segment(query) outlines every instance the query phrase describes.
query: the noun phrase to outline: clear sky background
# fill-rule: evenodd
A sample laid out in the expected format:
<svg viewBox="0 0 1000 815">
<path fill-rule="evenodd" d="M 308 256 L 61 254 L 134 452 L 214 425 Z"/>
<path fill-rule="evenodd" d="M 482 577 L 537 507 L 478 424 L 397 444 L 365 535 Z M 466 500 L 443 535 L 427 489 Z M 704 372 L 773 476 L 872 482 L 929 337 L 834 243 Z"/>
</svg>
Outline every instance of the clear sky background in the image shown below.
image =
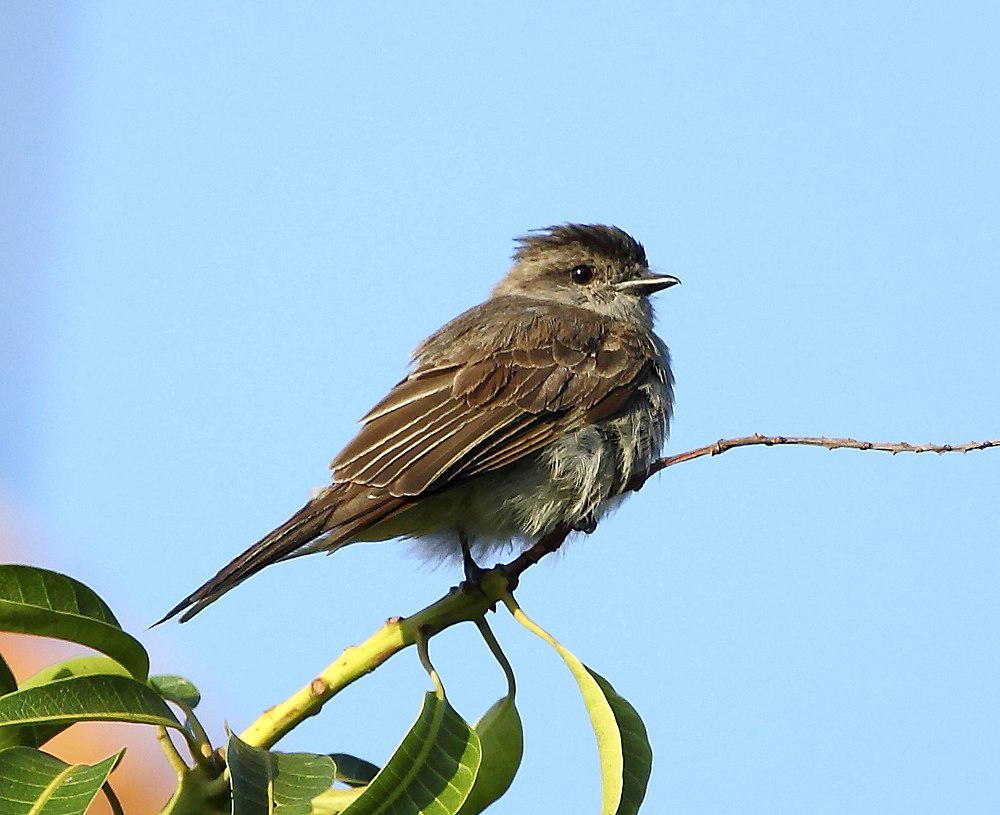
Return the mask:
<svg viewBox="0 0 1000 815">
<path fill-rule="evenodd" d="M 653 264 L 685 281 L 658 298 L 659 330 L 674 352 L 678 403 L 670 451 L 751 432 L 951 442 L 1000 436 L 1000 56 L 1000 14 L 995 3 L 582 3 L 410 4 L 3 4 L 0 74 L 2 341 L 2 481 L 39 544 L 24 558 L 75 575 L 99 590 L 136 632 L 302 503 L 365 410 L 404 373 L 409 349 L 447 319 L 482 299 L 506 269 L 513 235 L 558 221 L 615 222 L 643 240 Z M 527 575 L 518 594 L 525 609 L 614 684 L 643 714 L 656 755 L 646 813 L 975 813 L 1000 810 L 1000 451 L 940 457 L 757 447 L 668 470 L 591 536 Z M 409 613 L 441 595 L 458 575 L 421 566 L 404 543 L 359 547 L 266 570 L 189 624 L 144 633 L 157 670 L 187 673 L 201 686 L 211 729 L 240 728 L 390 616 Z M 555 653 L 499 614 L 494 625 L 517 670 L 527 741 L 524 767 L 498 813 L 596 812 L 599 797 L 595 746 L 574 685 Z M 282 745 L 385 759 L 415 716 L 427 679 L 409 651 L 349 690 Z M 471 627 L 435 638 L 431 649 L 456 708 L 472 721 L 503 691 L 503 679 Z"/>
</svg>

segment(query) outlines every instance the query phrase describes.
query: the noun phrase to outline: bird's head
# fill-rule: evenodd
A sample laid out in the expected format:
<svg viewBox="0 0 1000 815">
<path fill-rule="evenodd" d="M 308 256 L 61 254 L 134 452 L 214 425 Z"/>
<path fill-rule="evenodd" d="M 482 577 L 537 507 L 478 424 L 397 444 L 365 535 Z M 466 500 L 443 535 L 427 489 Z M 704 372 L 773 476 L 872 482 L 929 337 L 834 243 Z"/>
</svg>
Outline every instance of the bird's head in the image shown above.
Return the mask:
<svg viewBox="0 0 1000 815">
<path fill-rule="evenodd" d="M 564 224 L 534 231 L 518 239 L 511 270 L 494 290 L 493 296 L 516 295 L 558 302 L 593 310 L 616 319 L 638 318 L 647 320 L 651 319 L 650 295 L 680 282 L 675 276 L 651 273 L 642 244 L 614 225 Z"/>
</svg>

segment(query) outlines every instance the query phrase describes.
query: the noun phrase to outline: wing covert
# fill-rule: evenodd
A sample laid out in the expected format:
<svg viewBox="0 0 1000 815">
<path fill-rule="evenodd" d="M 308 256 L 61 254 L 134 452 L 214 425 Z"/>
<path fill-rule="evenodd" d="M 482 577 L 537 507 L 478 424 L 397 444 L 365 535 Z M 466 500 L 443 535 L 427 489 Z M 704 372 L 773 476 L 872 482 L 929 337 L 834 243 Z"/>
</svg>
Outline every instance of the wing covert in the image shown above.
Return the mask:
<svg viewBox="0 0 1000 815">
<path fill-rule="evenodd" d="M 415 497 L 508 465 L 545 447 L 583 419 L 588 422 L 604 419 L 623 409 L 640 374 L 656 363 L 656 348 L 644 337 L 619 324 L 608 323 L 584 311 L 567 327 L 564 315 L 529 313 L 518 329 L 479 343 L 461 342 L 454 336 L 431 337 L 422 347 L 417 367 L 365 416 L 363 428 L 331 464 L 335 483 L 347 482 L 385 489 L 392 496 Z M 456 320 L 467 320 L 466 333 L 478 330 L 475 312 L 490 307 L 492 300 Z M 467 355 L 465 359 L 450 358 L 441 350 L 442 344 Z M 498 323 L 481 314 L 478 326 Z M 456 326 L 449 324 L 439 334 L 456 334 Z"/>
</svg>

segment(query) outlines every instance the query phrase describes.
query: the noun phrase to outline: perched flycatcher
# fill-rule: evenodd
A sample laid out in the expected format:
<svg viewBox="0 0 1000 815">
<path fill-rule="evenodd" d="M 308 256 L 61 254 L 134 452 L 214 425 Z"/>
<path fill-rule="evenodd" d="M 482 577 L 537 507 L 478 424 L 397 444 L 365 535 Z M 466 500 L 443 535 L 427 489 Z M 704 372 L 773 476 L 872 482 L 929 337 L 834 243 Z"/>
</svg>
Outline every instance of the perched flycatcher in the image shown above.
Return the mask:
<svg viewBox="0 0 1000 815">
<path fill-rule="evenodd" d="M 614 226 L 567 224 L 534 232 L 518 239 L 512 267 L 486 301 L 457 317 L 417 347 L 412 371 L 363 417 L 360 433 L 331 461 L 332 482 L 284 523 L 231 562 L 165 616 L 188 619 L 267 565 L 316 551 L 332 552 L 354 542 L 415 538 L 434 555 L 469 553 L 485 555 L 513 544 L 525 548 L 556 529 L 592 531 L 601 517 L 622 500 L 631 479 L 644 473 L 662 449 L 672 412 L 673 384 L 667 347 L 653 332 L 653 312 L 648 296 L 679 282 L 676 277 L 651 273 L 642 244 Z"/>
</svg>

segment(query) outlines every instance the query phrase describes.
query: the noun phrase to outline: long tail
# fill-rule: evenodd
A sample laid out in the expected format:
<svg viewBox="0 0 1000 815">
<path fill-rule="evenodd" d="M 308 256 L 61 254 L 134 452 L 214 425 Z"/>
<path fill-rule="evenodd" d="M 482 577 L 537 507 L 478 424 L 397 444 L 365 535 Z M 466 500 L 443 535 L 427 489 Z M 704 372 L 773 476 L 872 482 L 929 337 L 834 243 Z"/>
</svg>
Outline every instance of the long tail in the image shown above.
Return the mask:
<svg viewBox="0 0 1000 815">
<path fill-rule="evenodd" d="M 359 532 L 398 512 L 404 502 L 390 496 L 375 496 L 366 490 L 360 493 L 356 490 L 335 485 L 311 500 L 288 520 L 234 559 L 203 585 L 182 600 L 153 625 L 158 625 L 182 613 L 179 622 L 186 622 L 223 595 L 265 567 L 309 551 L 308 546 L 322 536 L 327 535 L 319 548 L 333 550 L 346 543 Z"/>
</svg>

